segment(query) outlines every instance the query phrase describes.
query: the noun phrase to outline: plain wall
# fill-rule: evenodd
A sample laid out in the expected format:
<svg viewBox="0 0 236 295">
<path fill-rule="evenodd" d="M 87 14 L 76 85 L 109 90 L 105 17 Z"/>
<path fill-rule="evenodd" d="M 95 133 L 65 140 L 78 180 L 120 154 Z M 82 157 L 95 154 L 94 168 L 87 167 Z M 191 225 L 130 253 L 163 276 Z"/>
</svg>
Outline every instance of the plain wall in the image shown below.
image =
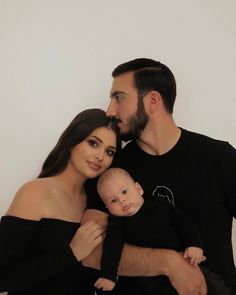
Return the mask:
<svg viewBox="0 0 236 295">
<path fill-rule="evenodd" d="M 66 126 L 77 113 L 86 108 L 97 107 L 106 108 L 109 101 L 109 93 L 111 82 L 111 71 L 118 64 L 137 57 L 147 57 L 156 59 L 168 65 L 176 76 L 178 92 L 174 115 L 177 124 L 187 129 L 205 134 L 215 138 L 226 140 L 236 147 L 236 121 L 235 117 L 236 103 L 235 85 L 236 51 L 236 4 L 235 0 L 177 0 L 151 0 L 141 1 L 123 0 L 119 1 L 105 0 L 96 1 L 86 0 L 0 0 L 0 133 L 1 139 L 0 168 L 0 214 L 4 214 L 19 186 L 28 180 L 35 178 L 38 174 L 43 161 Z"/>
</svg>

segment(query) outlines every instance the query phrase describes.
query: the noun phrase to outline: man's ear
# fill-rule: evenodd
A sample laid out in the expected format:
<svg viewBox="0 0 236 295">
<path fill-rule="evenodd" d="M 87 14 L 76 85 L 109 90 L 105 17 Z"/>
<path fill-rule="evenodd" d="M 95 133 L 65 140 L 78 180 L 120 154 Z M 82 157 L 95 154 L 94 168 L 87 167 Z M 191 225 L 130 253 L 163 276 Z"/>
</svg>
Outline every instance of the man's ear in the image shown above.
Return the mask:
<svg viewBox="0 0 236 295">
<path fill-rule="evenodd" d="M 158 108 L 160 104 L 161 96 L 159 92 L 155 91 L 150 91 L 152 92 L 148 93 L 148 106 L 147 106 L 149 109 L 150 113 L 154 113 Z"/>
<path fill-rule="evenodd" d="M 141 186 L 138 182 L 135 182 L 135 185 L 138 190 L 139 191 L 142 196 L 144 192 L 144 191 Z"/>
</svg>

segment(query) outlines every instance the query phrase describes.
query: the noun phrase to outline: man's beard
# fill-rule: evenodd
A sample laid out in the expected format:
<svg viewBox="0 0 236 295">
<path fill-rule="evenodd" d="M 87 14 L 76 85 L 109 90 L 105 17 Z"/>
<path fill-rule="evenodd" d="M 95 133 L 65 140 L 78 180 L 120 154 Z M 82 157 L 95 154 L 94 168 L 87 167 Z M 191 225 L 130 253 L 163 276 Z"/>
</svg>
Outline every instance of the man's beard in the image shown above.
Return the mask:
<svg viewBox="0 0 236 295">
<path fill-rule="evenodd" d="M 130 116 L 127 120 L 127 125 L 129 126 L 129 130 L 125 133 L 121 133 L 121 138 L 123 141 L 127 141 L 138 138 L 144 129 L 148 122 L 148 117 L 146 113 L 144 108 L 143 97 L 139 97 L 138 100 L 137 110 L 135 114 L 131 115 Z"/>
</svg>

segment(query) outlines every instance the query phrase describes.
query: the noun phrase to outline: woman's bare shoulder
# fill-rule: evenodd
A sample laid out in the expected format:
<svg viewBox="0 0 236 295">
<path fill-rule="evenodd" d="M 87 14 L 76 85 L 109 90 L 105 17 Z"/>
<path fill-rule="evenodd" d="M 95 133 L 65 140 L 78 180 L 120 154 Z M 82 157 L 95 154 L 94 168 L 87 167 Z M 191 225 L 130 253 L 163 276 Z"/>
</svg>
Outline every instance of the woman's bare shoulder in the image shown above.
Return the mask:
<svg viewBox="0 0 236 295">
<path fill-rule="evenodd" d="M 21 186 L 17 192 L 6 214 L 6 215 L 10 215 L 19 217 L 27 219 L 38 220 L 42 218 L 44 210 L 47 205 L 47 198 L 50 193 L 51 188 L 50 184 L 46 178 L 39 178 L 41 179 L 36 179 L 28 182 Z"/>
</svg>

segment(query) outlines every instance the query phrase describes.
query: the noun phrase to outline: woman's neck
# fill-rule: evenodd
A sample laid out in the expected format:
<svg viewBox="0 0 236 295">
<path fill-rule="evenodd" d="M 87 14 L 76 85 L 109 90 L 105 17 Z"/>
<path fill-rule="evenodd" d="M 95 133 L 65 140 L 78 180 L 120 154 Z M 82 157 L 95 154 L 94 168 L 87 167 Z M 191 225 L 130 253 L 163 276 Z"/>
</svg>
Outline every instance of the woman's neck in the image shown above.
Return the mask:
<svg viewBox="0 0 236 295">
<path fill-rule="evenodd" d="M 59 174 L 54 176 L 53 175 L 54 182 L 55 180 L 58 184 L 58 188 L 59 187 L 67 194 L 72 197 L 75 196 L 77 196 L 81 194 L 84 194 L 84 184 L 86 180 L 86 178 L 82 177 L 70 169 L 69 170 L 68 165 L 65 170 Z"/>
</svg>

